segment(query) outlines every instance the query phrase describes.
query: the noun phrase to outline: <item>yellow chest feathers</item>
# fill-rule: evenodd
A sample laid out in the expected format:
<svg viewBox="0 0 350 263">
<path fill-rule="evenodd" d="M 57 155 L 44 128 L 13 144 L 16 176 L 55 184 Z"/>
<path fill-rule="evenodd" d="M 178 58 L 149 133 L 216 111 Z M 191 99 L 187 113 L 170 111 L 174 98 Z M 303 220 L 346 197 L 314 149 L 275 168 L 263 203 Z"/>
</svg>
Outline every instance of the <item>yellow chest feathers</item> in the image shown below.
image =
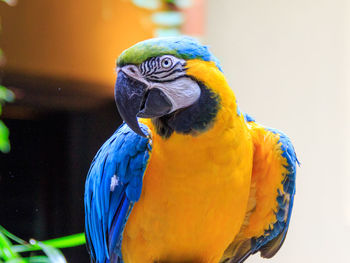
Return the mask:
<svg viewBox="0 0 350 263">
<path fill-rule="evenodd" d="M 153 137 L 153 148 L 151 156 L 144 178 L 142 194 L 140 200 L 136 203 L 128 220 L 124 234 L 123 245 L 123 256 L 126 262 L 143 262 L 188 260 L 194 262 L 218 262 L 224 251 L 237 233 L 244 218 L 248 198 L 252 164 L 252 147 L 249 137 L 239 141 L 238 136 L 247 136 L 246 130 L 243 125 L 237 135 L 232 134 L 232 128 L 226 131 L 214 141 L 203 138 L 174 134 L 166 141 L 157 135 Z"/>
</svg>

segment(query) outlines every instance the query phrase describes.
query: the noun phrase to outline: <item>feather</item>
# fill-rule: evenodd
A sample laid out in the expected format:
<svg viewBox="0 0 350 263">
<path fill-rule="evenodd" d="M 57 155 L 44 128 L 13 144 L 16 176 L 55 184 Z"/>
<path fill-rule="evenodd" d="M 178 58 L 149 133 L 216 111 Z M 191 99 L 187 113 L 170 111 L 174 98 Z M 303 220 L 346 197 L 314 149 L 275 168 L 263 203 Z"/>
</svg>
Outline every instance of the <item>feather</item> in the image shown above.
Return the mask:
<svg viewBox="0 0 350 263">
<path fill-rule="evenodd" d="M 124 123 L 101 148 L 96 155 L 89 170 L 85 187 L 85 228 L 87 244 L 92 260 L 97 263 L 118 262 L 122 262 L 121 253 L 121 243 L 122 235 L 128 216 L 130 213 L 134 202 L 138 200 L 141 194 L 142 184 L 142 180 L 149 157 L 149 139 L 141 137 L 135 133 Z M 141 126 L 144 132 L 148 134 L 148 131 L 144 125 Z"/>
<path fill-rule="evenodd" d="M 255 164 L 258 169 L 253 169 L 253 182 L 255 187 L 251 189 L 250 199 L 255 200 L 256 206 L 253 211 L 247 211 L 247 217 L 238 237 L 240 238 L 234 241 L 225 252 L 225 257 L 231 255 L 229 263 L 239 263 L 245 261 L 250 255 L 260 251 L 263 258 L 272 258 L 278 251 L 284 242 L 287 232 L 292 210 L 295 191 L 295 185 L 296 165 L 299 164 L 293 147 L 288 137 L 283 133 L 275 129 L 265 128 L 255 123 L 253 118 L 246 114 L 243 115 L 250 128 L 254 139 L 255 149 Z M 254 224 L 249 221 L 254 217 Z M 275 193 L 271 187 L 276 187 Z M 264 234 L 253 234 L 261 232 Z M 270 205 L 269 210 L 265 210 Z"/>
</svg>

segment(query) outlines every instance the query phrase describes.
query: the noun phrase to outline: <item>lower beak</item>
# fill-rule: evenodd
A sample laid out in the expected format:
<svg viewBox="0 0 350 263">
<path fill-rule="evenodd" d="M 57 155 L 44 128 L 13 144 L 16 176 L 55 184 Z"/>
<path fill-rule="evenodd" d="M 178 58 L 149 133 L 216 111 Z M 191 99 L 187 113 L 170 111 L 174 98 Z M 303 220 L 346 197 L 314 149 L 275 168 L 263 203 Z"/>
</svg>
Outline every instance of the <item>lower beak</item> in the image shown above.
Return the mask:
<svg viewBox="0 0 350 263">
<path fill-rule="evenodd" d="M 130 128 L 136 133 L 146 138 L 146 136 L 141 129 L 138 122 L 137 117 L 147 118 L 160 117 L 170 112 L 172 108 L 172 104 L 164 93 L 160 90 L 156 88 L 153 88 L 147 91 L 147 85 L 144 83 L 129 76 L 121 70 L 118 73 L 115 89 L 115 99 L 120 115 Z"/>
</svg>

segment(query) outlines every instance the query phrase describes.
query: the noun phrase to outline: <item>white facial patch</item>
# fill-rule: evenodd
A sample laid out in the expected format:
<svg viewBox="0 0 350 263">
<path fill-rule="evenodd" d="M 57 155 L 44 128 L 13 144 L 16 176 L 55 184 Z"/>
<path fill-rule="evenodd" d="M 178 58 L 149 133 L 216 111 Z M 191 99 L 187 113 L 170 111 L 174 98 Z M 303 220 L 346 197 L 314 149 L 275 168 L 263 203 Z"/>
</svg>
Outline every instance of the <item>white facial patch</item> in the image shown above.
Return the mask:
<svg viewBox="0 0 350 263">
<path fill-rule="evenodd" d="M 195 81 L 190 78 L 186 77 L 182 77 L 175 80 L 167 82 L 161 83 L 154 82 L 150 84 L 149 89 L 157 88 L 163 92 L 172 103 L 172 108 L 169 113 L 173 112 L 179 109 L 187 107 L 193 104 L 199 99 L 201 92 L 200 88 L 196 81 Z"/>
<path fill-rule="evenodd" d="M 197 82 L 186 76 L 186 61 L 170 55 L 163 55 L 163 56 L 151 58 L 138 66 L 134 65 L 126 65 L 121 68 L 117 68 L 117 72 L 122 71 L 129 76 L 147 85 L 147 90 L 157 88 L 164 93 L 172 104 L 172 108 L 170 113 L 182 108 L 186 108 L 194 103 L 200 98 L 201 90 Z"/>
</svg>

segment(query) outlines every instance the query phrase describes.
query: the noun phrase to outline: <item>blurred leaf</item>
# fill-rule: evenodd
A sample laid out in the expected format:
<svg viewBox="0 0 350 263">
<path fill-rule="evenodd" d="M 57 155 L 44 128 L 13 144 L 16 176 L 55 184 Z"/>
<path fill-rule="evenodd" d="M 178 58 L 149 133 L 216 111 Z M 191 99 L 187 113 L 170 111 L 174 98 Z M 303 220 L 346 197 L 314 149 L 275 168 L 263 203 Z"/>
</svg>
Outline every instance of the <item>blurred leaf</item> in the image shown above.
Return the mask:
<svg viewBox="0 0 350 263">
<path fill-rule="evenodd" d="M 25 241 L 20 238 L 9 232 L 3 227 L 0 224 L 0 232 L 2 233 L 10 239 L 11 239 L 16 242 L 22 244 L 27 244 L 29 243 Z"/>
<path fill-rule="evenodd" d="M 13 92 L 11 91 L 5 87 L 1 85 L 0 86 L 0 104 L 1 102 L 1 101 L 6 102 L 13 102 L 15 97 Z"/>
<path fill-rule="evenodd" d="M 132 0 L 133 3 L 138 6 L 144 8 L 149 9 L 153 10 L 151 9 L 156 9 L 160 7 L 160 0 Z"/>
<path fill-rule="evenodd" d="M 29 258 L 28 259 L 28 263 L 51 263 L 50 259 L 46 256 L 33 256 Z"/>
<path fill-rule="evenodd" d="M 9 135 L 9 131 L 8 129 L 2 121 L 0 119 L 0 151 L 6 153 L 8 153 L 10 150 Z"/>
<path fill-rule="evenodd" d="M 37 241 L 32 239 L 29 243 L 7 231 L 5 228 L 0 225 L 0 263 L 6 262 L 7 263 L 66 263 L 66 259 L 62 253 L 58 248 L 62 248 L 71 247 L 77 246 L 85 244 L 85 234 L 81 233 L 59 238 L 49 240 L 45 241 Z M 47 256 L 41 255 L 35 255 L 28 257 L 21 257 L 19 253 L 22 252 L 28 252 L 31 251 L 40 251 L 44 252 Z M 11 243 L 10 239 L 20 244 L 14 245 Z"/>
<path fill-rule="evenodd" d="M 159 28 L 155 30 L 155 33 L 156 37 L 163 37 L 176 36 L 181 35 L 181 31 L 179 29 L 173 28 Z"/>
<path fill-rule="evenodd" d="M 26 260 L 25 260 L 22 258 L 17 258 L 13 259 L 6 261 L 6 263 L 27 263 Z"/>
<path fill-rule="evenodd" d="M 85 234 L 83 233 L 79 233 L 81 234 L 76 234 L 59 238 L 43 241 L 40 243 L 56 248 L 64 248 L 77 246 L 84 245 L 86 241 L 85 240 Z M 41 248 L 40 246 L 36 244 L 27 245 L 23 244 L 25 245 L 15 245 L 13 246 L 13 250 L 17 252 L 23 252 L 40 250 Z"/>
<path fill-rule="evenodd" d="M 193 1 L 191 0 L 176 0 L 175 3 L 177 7 L 182 8 L 189 8 L 191 5 L 192 7 Z"/>
<path fill-rule="evenodd" d="M 84 245 L 86 242 L 85 237 L 85 233 L 78 233 L 80 234 L 76 234 L 63 237 L 49 240 L 45 241 L 43 241 L 43 243 L 51 246 L 59 248 L 63 248 L 77 246 Z"/>
<path fill-rule="evenodd" d="M 36 242 L 36 244 L 40 247 L 41 247 L 44 252 L 48 257 L 51 263 L 66 263 L 66 259 L 65 258 L 61 252 L 61 251 L 51 246 L 47 245 L 46 245 L 42 242 Z"/>
<path fill-rule="evenodd" d="M 163 12 L 158 12 L 152 15 L 152 20 L 155 24 L 163 26 L 171 26 L 169 27 L 180 26 L 182 23 L 183 25 L 184 19 L 183 15 L 181 12 L 169 11 L 165 11 Z"/>
<path fill-rule="evenodd" d="M 19 254 L 12 250 L 12 244 L 8 238 L 2 233 L 0 231 L 0 254 L 3 259 L 7 262 L 11 261 L 14 262 L 26 262 L 20 258 Z M 12 260 L 17 260 L 15 261 Z"/>
<path fill-rule="evenodd" d="M 4 153 L 8 153 L 10 150 L 9 135 L 9 131 L 5 124 L 0 120 L 0 151 Z M 0 86 L 0 115 L 2 112 L 2 104 L 6 102 L 12 102 L 14 99 L 14 93 L 5 87 L 1 85 Z"/>
</svg>

